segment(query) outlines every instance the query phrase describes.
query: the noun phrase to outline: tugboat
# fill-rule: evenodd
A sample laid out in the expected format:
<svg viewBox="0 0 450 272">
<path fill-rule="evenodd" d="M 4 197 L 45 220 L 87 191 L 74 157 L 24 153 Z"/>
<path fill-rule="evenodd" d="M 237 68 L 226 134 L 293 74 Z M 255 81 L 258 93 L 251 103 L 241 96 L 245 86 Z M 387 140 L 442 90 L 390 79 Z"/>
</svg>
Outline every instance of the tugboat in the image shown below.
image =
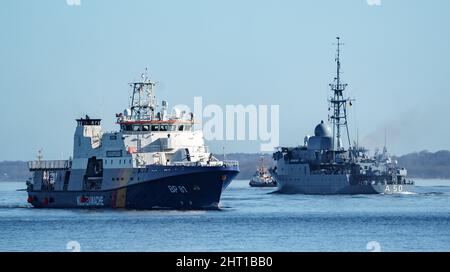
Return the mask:
<svg viewBox="0 0 450 272">
<path fill-rule="evenodd" d="M 340 40 L 338 36 L 337 41 L 337 54 L 336 58 L 337 72 L 334 82 L 330 85 L 332 95 L 329 100 L 331 112 L 329 116 L 333 127 L 332 131 L 323 120 L 316 126 L 312 137 L 306 136 L 303 146 L 293 147 L 280 147 L 273 155 L 275 166 L 272 173 L 278 184 L 278 192 L 285 193 L 316 194 L 320 195 L 337 194 L 396 194 L 410 191 L 415 182 L 407 179 L 407 170 L 397 166 L 397 162 L 391 159 L 385 148 L 382 154 L 371 156 L 367 155 L 367 150 L 357 144 L 351 145 L 347 117 L 347 105 L 351 106 L 354 99 L 344 98 L 344 91 L 348 85 L 341 82 L 340 70 L 341 66 L 340 57 Z M 344 147 L 342 141 L 342 134 L 345 130 L 349 147 Z"/>
<path fill-rule="evenodd" d="M 277 187 L 277 183 L 276 182 L 272 177 L 269 171 L 264 165 L 264 158 L 261 158 L 260 163 L 257 168 L 256 172 L 254 174 L 251 178 L 249 184 L 252 187 Z"/>
<path fill-rule="evenodd" d="M 28 202 L 38 208 L 113 208 L 136 209 L 218 209 L 221 195 L 239 171 L 238 161 L 220 161 L 211 154 L 205 145 L 202 131 L 194 130 L 194 117 L 192 113 L 187 113 L 175 108 L 168 115 L 168 103 L 164 100 L 158 107 L 155 95 L 155 85 L 146 72 L 141 75 L 141 80 L 130 84 L 132 91 L 130 107 L 116 115 L 120 131 L 110 132 L 103 132 L 100 125 L 101 120 L 86 116 L 77 120 L 77 125 L 74 136 L 73 159 L 44 161 L 41 155 L 38 160 L 27 162 L 33 178 L 27 182 Z"/>
</svg>

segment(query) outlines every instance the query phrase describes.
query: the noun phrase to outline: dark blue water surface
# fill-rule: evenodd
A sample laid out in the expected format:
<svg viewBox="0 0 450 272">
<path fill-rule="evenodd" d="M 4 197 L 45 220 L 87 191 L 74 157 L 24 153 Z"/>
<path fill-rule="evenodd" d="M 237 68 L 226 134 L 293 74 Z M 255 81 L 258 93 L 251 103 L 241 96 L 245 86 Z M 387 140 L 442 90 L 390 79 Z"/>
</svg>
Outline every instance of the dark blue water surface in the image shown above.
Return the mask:
<svg viewBox="0 0 450 272">
<path fill-rule="evenodd" d="M 450 180 L 418 180 L 414 194 L 394 195 L 322 196 L 269 194 L 274 188 L 250 188 L 247 181 L 235 181 L 222 196 L 221 211 L 153 211 L 107 210 L 56 210 L 31 208 L 26 202 L 26 192 L 17 190 L 25 187 L 23 182 L 0 182 L 0 251 L 66 251 L 75 244 L 82 251 L 366 251 L 370 250 L 393 251 L 450 251 Z"/>
</svg>

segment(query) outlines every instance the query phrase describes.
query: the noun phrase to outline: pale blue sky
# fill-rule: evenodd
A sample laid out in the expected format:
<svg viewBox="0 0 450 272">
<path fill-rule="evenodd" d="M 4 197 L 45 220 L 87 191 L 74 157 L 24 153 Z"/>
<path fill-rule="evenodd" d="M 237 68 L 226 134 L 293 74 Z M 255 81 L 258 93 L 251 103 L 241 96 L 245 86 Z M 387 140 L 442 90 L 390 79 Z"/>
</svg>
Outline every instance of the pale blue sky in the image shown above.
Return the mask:
<svg viewBox="0 0 450 272">
<path fill-rule="evenodd" d="M 280 104 L 281 145 L 294 145 L 302 143 L 304 135 L 312 133 L 314 125 L 327 117 L 326 93 L 334 71 L 334 38 L 339 34 L 345 43 L 342 62 L 345 81 L 350 83 L 347 94 L 358 99 L 351 111 L 351 131 L 354 138 L 357 124 L 361 142 L 370 148 L 383 145 L 385 127 L 388 132 L 388 146 L 393 153 L 400 154 L 426 149 L 432 151 L 450 148 L 449 102 L 450 96 L 450 1 L 382 0 L 382 6 L 369 6 L 365 0 L 327 0 L 291 1 L 233 0 L 219 1 L 81 0 L 81 6 L 68 6 L 65 0 L 3 0 L 0 9 L 0 112 L 2 119 L 0 138 L 0 160 L 32 159 L 39 148 L 43 148 L 45 159 L 57 159 L 71 155 L 75 119 L 85 114 L 102 118 L 105 130 L 115 130 L 114 114 L 127 106 L 130 89 L 127 84 L 147 66 L 153 78 L 159 82 L 158 97 L 168 100 L 171 105 L 182 103 L 192 105 L 194 96 L 203 96 L 204 103 L 227 104 Z M 227 152 L 258 152 L 259 142 L 227 142 Z M 209 143 L 213 151 L 221 152 L 222 142 Z"/>
</svg>

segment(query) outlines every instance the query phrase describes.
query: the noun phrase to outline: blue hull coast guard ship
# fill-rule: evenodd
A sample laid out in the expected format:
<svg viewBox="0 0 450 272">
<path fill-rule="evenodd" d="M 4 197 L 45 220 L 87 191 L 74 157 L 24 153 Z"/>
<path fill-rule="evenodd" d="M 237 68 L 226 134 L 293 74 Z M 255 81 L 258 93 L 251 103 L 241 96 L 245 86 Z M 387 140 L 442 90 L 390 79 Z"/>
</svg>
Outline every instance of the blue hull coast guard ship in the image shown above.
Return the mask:
<svg viewBox="0 0 450 272">
<path fill-rule="evenodd" d="M 155 83 L 144 73 L 141 81 L 130 84 L 133 90 L 130 107 L 122 113 L 116 115 L 120 131 L 114 132 L 102 132 L 99 119 L 92 119 L 88 117 L 77 119 L 77 125 L 74 136 L 73 158 L 68 160 L 52 161 L 42 160 L 42 156 L 38 156 L 38 160 L 29 162 L 28 166 L 33 178 L 27 182 L 28 200 L 34 207 L 45 208 L 115 208 L 138 209 L 217 209 L 222 193 L 239 172 L 239 167 L 237 161 L 218 161 L 208 150 L 204 143 L 202 131 L 195 131 L 193 114 L 183 112 L 175 108 L 169 116 L 167 102 L 163 100 L 160 107 L 156 105 L 155 90 Z"/>
<path fill-rule="evenodd" d="M 330 84 L 332 95 L 329 100 L 329 109 L 330 113 L 329 118 L 333 125 L 332 131 L 324 121 L 317 125 L 313 137 L 305 136 L 304 146 L 292 147 L 281 147 L 272 155 L 276 165 L 272 170 L 273 177 L 277 180 L 278 192 L 285 193 L 316 194 L 320 195 L 335 194 L 395 194 L 407 192 L 414 186 L 414 182 L 407 179 L 407 170 L 397 166 L 397 162 L 391 159 L 385 147 L 382 153 L 376 152 L 375 156 L 367 156 L 367 151 L 356 143 L 351 146 L 347 118 L 347 104 L 351 106 L 352 100 L 344 97 L 344 91 L 347 85 L 341 82 L 340 71 L 340 40 L 338 36 L 337 41 L 337 72 L 334 83 Z M 342 135 L 345 130 L 347 136 L 348 148 L 343 147 Z"/>
</svg>

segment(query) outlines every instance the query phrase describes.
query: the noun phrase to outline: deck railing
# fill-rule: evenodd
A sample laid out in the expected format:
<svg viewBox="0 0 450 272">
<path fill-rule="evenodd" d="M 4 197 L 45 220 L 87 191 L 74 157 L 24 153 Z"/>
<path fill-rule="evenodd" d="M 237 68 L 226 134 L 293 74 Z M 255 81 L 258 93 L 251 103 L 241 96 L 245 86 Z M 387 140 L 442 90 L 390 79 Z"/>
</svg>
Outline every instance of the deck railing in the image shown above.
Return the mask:
<svg viewBox="0 0 450 272">
<path fill-rule="evenodd" d="M 71 167 L 71 161 L 69 160 L 47 160 L 45 161 L 30 161 L 28 162 L 28 166 L 29 170 L 50 170 L 63 169 L 67 169 Z"/>
<path fill-rule="evenodd" d="M 239 166 L 239 162 L 234 160 L 228 160 L 224 161 L 211 161 L 209 164 L 204 162 L 192 162 L 188 161 L 180 162 L 171 162 L 172 165 L 181 166 L 202 166 L 207 167 L 228 166 L 226 167 L 235 166 Z"/>
<path fill-rule="evenodd" d="M 239 166 L 239 162 L 236 160 L 225 160 L 223 161 L 224 165 L 229 166 Z"/>
</svg>

